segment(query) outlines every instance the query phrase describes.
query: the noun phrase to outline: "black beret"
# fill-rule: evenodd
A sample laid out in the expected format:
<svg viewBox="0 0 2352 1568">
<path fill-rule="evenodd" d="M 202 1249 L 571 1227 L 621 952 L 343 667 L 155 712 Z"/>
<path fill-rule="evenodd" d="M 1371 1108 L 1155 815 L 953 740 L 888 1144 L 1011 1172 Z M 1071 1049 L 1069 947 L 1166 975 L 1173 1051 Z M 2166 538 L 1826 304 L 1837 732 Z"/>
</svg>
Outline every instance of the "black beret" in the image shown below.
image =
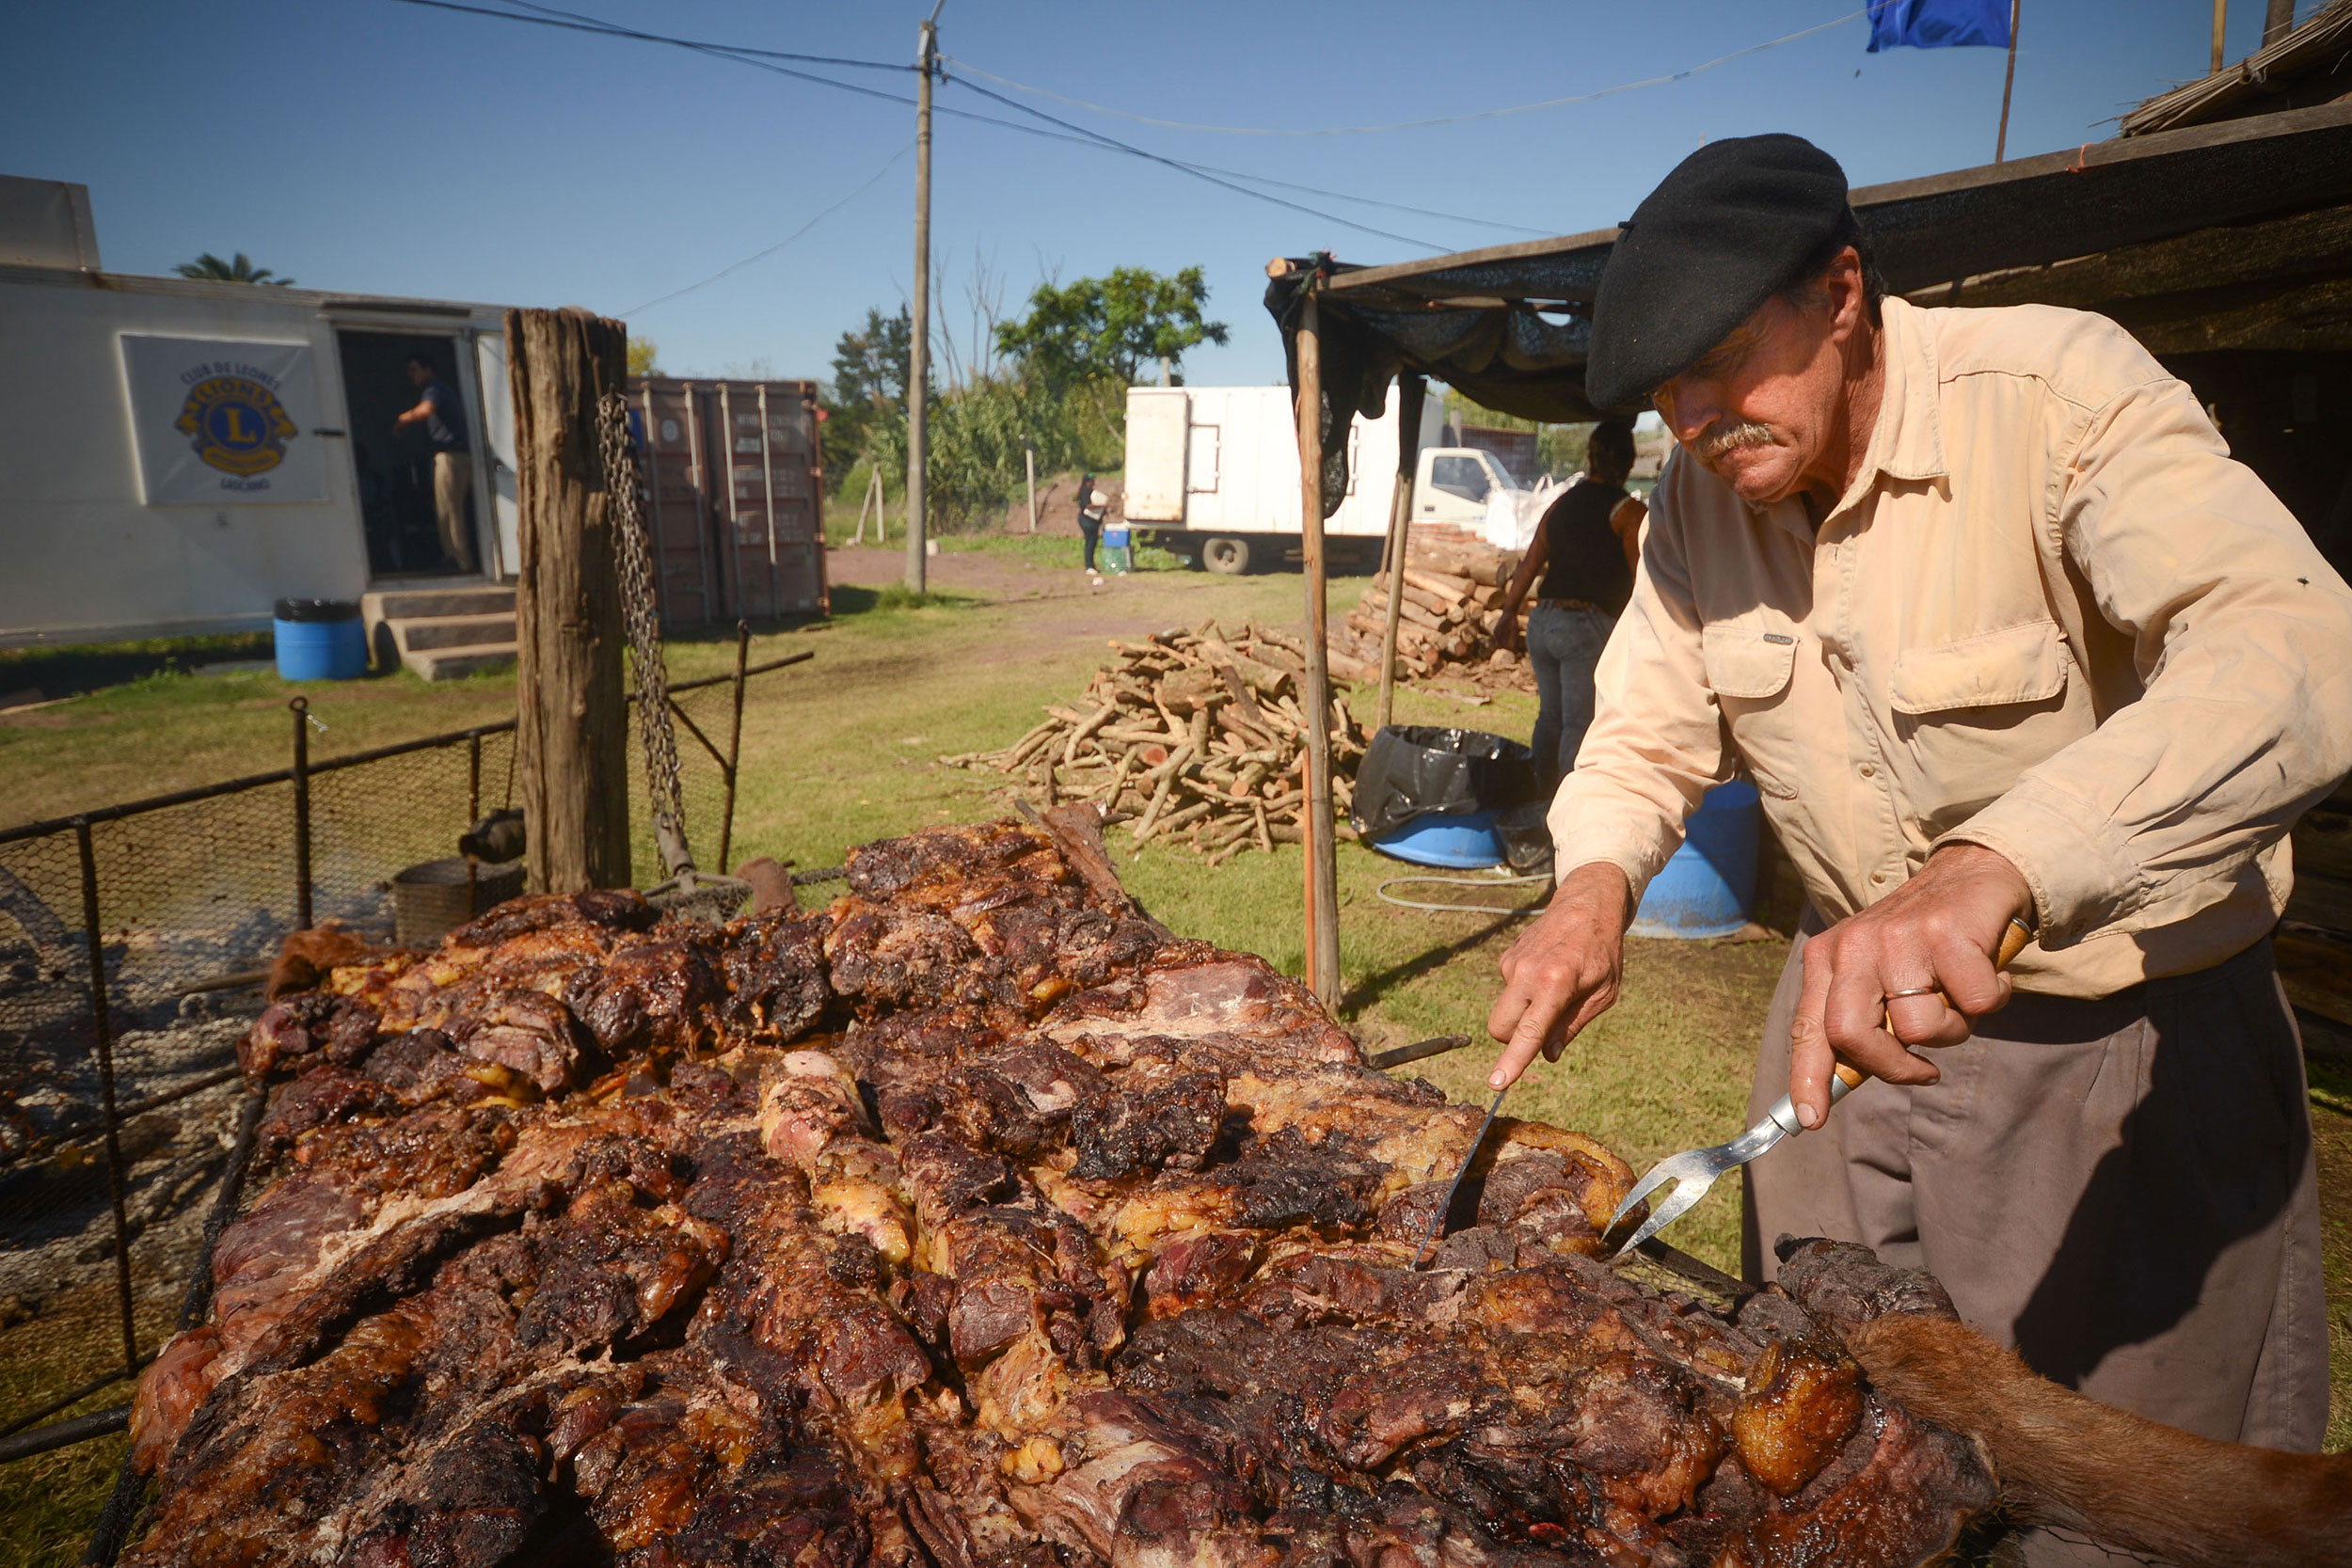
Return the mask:
<svg viewBox="0 0 2352 1568">
<path fill-rule="evenodd" d="M 1642 203 L 1623 227 L 1597 286 L 1586 375 L 1587 399 L 1598 409 L 1627 412 L 1645 405 L 1653 389 L 1688 369 L 1795 277 L 1796 271 L 1836 234 L 1850 214 L 1846 175 L 1836 160 L 1800 136 L 1774 134 L 1710 142 L 1678 165 Z"/>
</svg>

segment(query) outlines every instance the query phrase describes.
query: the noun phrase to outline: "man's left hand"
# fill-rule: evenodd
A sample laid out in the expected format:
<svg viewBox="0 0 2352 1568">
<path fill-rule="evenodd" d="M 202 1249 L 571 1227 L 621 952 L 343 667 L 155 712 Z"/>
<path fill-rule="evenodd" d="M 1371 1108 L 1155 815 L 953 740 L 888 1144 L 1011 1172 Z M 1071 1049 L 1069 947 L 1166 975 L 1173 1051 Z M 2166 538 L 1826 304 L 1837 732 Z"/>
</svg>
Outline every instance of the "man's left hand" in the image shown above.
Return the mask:
<svg viewBox="0 0 2352 1568">
<path fill-rule="evenodd" d="M 1804 951 L 1804 985 L 1791 1025 L 1790 1094 L 1803 1125 L 1818 1128 L 1829 1112 L 1828 1083 L 1838 1058 L 1891 1083 L 1920 1085 L 1936 1083 L 1940 1070 L 1910 1048 L 1955 1046 L 1970 1037 L 1972 1020 L 2006 1005 L 2011 987 L 1993 960 L 2010 918 L 2031 919 L 2034 905 L 2028 882 L 2006 857 L 1981 846 L 1956 844 L 1933 853 L 1918 875 L 1884 900 L 1810 939 Z"/>
</svg>

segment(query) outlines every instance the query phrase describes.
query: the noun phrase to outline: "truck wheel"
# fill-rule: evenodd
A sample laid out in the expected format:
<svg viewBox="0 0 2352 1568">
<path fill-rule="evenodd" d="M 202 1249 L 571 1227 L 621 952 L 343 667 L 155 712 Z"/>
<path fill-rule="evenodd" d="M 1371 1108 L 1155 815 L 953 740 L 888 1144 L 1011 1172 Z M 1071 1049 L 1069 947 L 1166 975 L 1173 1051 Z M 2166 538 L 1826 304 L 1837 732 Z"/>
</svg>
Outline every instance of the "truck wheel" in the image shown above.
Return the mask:
<svg viewBox="0 0 2352 1568">
<path fill-rule="evenodd" d="M 1248 540 L 1228 536 L 1216 536 L 1203 541 L 1200 559 L 1206 571 L 1221 575 L 1241 575 L 1247 573 L 1251 566 L 1252 553 Z"/>
</svg>

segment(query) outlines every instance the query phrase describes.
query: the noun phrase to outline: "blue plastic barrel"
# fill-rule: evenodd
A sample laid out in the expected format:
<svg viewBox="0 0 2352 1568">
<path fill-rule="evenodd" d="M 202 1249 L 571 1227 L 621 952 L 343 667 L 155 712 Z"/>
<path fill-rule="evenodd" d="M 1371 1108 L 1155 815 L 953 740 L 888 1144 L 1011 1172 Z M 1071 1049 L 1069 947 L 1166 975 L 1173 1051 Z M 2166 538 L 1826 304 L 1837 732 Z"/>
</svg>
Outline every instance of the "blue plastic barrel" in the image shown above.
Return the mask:
<svg viewBox="0 0 2352 1568">
<path fill-rule="evenodd" d="M 1746 925 L 1756 893 L 1759 827 L 1759 795 L 1754 784 L 1735 780 L 1711 788 L 1687 824 L 1687 839 L 1647 888 L 1629 931 L 1636 936 L 1704 939 L 1734 935 Z"/>
<path fill-rule="evenodd" d="M 1380 852 L 1410 863 L 1455 869 L 1483 869 L 1503 864 L 1507 856 L 1492 810 L 1465 813 L 1427 813 L 1389 832 L 1368 839 L 1370 846 Z"/>
<path fill-rule="evenodd" d="M 305 598 L 285 598 L 276 601 L 274 626 L 276 663 L 280 677 L 290 681 L 350 680 L 366 674 L 368 651 L 360 607 L 357 602 Z"/>
</svg>

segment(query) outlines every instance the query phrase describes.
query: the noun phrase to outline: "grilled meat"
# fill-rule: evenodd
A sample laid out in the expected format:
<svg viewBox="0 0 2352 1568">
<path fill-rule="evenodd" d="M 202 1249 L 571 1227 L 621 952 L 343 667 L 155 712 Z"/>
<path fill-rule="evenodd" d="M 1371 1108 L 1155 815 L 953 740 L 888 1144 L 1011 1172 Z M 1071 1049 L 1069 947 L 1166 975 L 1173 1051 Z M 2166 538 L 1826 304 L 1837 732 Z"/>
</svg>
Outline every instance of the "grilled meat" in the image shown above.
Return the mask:
<svg viewBox="0 0 2352 1568">
<path fill-rule="evenodd" d="M 372 955 L 272 1006 L 244 1056 L 253 1077 L 281 1082 L 261 1136 L 266 1185 L 215 1249 L 213 1316 L 167 1350 L 140 1386 L 135 1449 L 162 1489 L 133 1562 L 887 1563 L 958 1568 L 1434 1560 L 1519 1565 L 1918 1563 L 1944 1550 L 1994 1491 L 1969 1446 L 1888 1402 L 1822 1323 L 1781 1295 L 1734 1310 L 1640 1284 L 1594 1259 L 1630 1170 L 1590 1139 L 1507 1120 L 1481 1152 L 1467 1220 L 1428 1272 L 1408 1261 L 1480 1120 L 1425 1085 L 1378 1074 L 1306 991 L 1256 958 L 1171 938 L 1130 902 L 1066 812 L 1046 832 L 1009 823 L 914 834 L 853 852 L 847 894 L 820 915 L 778 909 L 715 931 L 663 924 L 633 895 L 516 900 L 420 954 Z"/>
</svg>

